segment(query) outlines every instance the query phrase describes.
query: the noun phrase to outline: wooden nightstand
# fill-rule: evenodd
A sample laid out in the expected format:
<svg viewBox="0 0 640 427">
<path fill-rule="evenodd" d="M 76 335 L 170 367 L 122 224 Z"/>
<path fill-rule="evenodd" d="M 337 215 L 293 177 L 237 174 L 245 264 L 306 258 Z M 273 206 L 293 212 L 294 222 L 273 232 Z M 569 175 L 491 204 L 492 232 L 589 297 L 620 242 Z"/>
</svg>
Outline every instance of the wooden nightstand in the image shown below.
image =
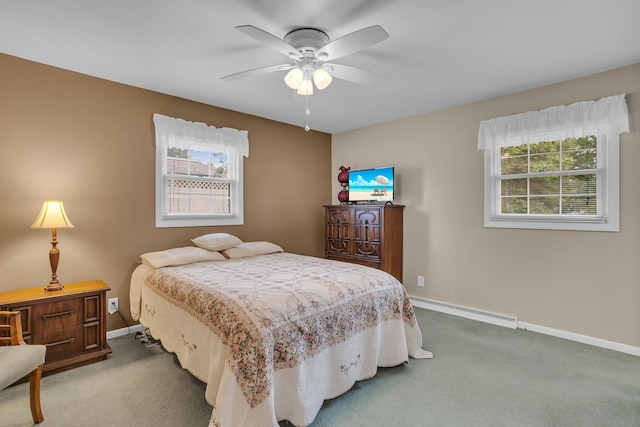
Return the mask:
<svg viewBox="0 0 640 427">
<path fill-rule="evenodd" d="M 105 359 L 112 352 L 106 341 L 106 292 L 111 289 L 102 280 L 64 284 L 64 289 L 59 291 L 45 292 L 43 286 L 34 288 L 4 292 L 0 292 L 0 310 L 20 311 L 22 315 L 23 334 L 26 342 L 32 344 L 43 344 L 48 346 L 43 373 L 52 373 Z"/>
</svg>

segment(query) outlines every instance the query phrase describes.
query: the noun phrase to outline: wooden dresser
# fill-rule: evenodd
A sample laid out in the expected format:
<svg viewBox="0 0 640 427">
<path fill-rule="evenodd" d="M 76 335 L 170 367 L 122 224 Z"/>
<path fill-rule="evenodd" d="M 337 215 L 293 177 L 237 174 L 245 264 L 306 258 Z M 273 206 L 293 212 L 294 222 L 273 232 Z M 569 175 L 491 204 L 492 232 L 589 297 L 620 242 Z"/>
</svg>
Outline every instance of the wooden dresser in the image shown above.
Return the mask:
<svg viewBox="0 0 640 427">
<path fill-rule="evenodd" d="M 102 360 L 111 352 L 106 340 L 106 292 L 110 289 L 102 280 L 64 284 L 64 290 L 47 292 L 41 287 L 4 292 L 0 292 L 0 310 L 20 311 L 22 315 L 24 341 L 30 344 L 43 344 L 47 346 L 46 358 L 43 373 L 51 373 Z"/>
<path fill-rule="evenodd" d="M 325 205 L 326 228 L 325 239 L 325 258 L 350 262 L 365 265 L 386 271 L 402 282 L 403 256 L 403 205 Z"/>
</svg>

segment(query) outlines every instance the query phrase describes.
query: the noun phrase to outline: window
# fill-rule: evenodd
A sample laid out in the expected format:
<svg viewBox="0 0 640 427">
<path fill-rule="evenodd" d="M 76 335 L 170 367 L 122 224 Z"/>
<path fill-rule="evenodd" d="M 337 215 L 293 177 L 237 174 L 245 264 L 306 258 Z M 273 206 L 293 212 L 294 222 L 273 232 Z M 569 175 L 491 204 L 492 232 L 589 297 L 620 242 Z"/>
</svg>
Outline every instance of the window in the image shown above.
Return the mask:
<svg viewBox="0 0 640 427">
<path fill-rule="evenodd" d="M 602 204 L 601 200 L 602 192 L 597 190 L 602 180 L 601 171 L 598 167 L 598 150 L 597 137 L 592 135 L 582 138 L 568 138 L 562 141 L 547 141 L 534 144 L 524 144 L 519 146 L 501 148 L 500 205 L 502 214 L 553 215 L 565 216 L 570 215 L 598 216 L 601 211 Z"/>
<path fill-rule="evenodd" d="M 484 150 L 485 162 L 485 227 L 609 231 L 619 231 L 619 133 L 628 132 L 628 114 L 624 94 L 593 101 L 583 102 L 484 121 L 479 126 L 479 149 Z"/>
<path fill-rule="evenodd" d="M 217 225 L 243 225 L 243 157 L 248 157 L 248 143 L 247 132 L 229 128 L 218 129 L 203 123 L 196 123 L 155 114 L 154 121 L 156 132 L 156 227 L 212 226 Z"/>
</svg>

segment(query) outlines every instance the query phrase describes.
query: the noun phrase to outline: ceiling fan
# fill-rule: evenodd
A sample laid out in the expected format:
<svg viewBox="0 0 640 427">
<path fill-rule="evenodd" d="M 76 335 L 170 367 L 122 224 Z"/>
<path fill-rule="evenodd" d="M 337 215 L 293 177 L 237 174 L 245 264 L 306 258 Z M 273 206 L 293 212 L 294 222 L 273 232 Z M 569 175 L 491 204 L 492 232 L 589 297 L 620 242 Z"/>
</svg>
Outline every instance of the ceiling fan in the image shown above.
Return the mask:
<svg viewBox="0 0 640 427">
<path fill-rule="evenodd" d="M 374 45 L 388 38 L 389 34 L 380 25 L 375 25 L 356 31 L 332 41 L 326 33 L 316 28 L 304 27 L 289 32 L 281 39 L 259 28 L 249 25 L 235 27 L 245 34 L 287 56 L 290 62 L 286 64 L 275 65 L 257 68 L 229 75 L 220 79 L 228 81 L 280 71 L 289 71 L 284 78 L 286 84 L 300 95 L 312 95 L 314 83 L 319 90 L 326 88 L 331 82 L 333 77 L 352 82 L 368 85 L 373 85 L 382 81 L 383 77 L 378 74 L 351 66 L 326 62 L 349 55 Z"/>
</svg>

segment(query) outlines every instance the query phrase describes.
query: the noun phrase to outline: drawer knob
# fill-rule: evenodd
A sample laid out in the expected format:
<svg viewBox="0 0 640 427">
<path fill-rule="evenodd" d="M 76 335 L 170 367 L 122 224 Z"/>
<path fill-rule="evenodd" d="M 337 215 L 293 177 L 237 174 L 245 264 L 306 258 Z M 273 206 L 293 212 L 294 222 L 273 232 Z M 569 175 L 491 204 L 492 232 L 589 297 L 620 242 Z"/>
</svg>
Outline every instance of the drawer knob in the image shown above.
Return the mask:
<svg viewBox="0 0 640 427">
<path fill-rule="evenodd" d="M 75 310 L 71 309 L 73 310 L 69 310 L 61 312 L 47 314 L 43 314 L 42 317 L 43 320 L 46 320 L 50 318 L 61 316 L 74 314 L 75 312 Z"/>
</svg>

